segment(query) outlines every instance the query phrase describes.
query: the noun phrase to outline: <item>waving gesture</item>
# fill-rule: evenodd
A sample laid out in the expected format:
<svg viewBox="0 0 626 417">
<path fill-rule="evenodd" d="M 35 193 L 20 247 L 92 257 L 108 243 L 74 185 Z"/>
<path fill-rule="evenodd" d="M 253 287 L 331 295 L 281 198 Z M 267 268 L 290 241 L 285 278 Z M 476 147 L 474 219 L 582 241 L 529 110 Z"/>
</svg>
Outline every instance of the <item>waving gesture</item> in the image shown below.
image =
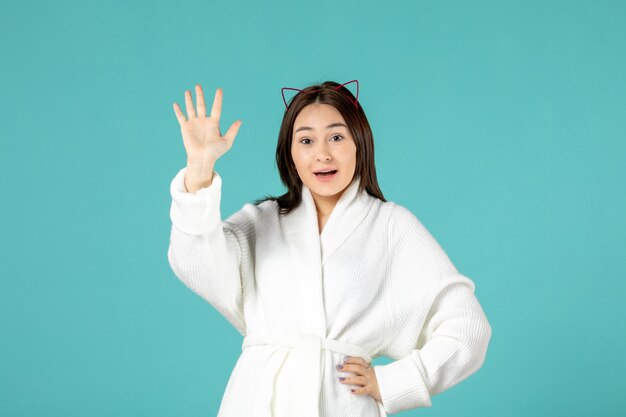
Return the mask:
<svg viewBox="0 0 626 417">
<path fill-rule="evenodd" d="M 172 104 L 180 126 L 184 145 L 187 155 L 187 172 L 185 180 L 185 185 L 189 191 L 193 192 L 202 187 L 210 185 L 215 162 L 232 147 L 235 137 L 242 123 L 241 120 L 234 121 L 223 137 L 220 131 L 219 125 L 222 103 L 222 88 L 217 89 L 209 117 L 206 116 L 206 108 L 202 87 L 198 83 L 195 87 L 196 92 L 197 112 L 194 107 L 190 90 L 185 90 L 185 98 L 187 117 L 186 119 L 177 103 Z"/>
</svg>

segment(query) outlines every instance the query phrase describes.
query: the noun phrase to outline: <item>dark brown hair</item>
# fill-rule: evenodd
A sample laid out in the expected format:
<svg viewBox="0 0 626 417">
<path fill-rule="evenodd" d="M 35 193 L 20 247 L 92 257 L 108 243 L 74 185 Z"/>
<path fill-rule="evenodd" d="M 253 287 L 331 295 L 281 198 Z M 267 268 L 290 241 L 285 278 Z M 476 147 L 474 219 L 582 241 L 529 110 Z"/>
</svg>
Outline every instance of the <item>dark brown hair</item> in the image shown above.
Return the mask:
<svg viewBox="0 0 626 417">
<path fill-rule="evenodd" d="M 276 153 L 276 161 L 281 180 L 288 190 L 285 194 L 277 197 L 267 196 L 254 202 L 257 205 L 264 201 L 271 200 L 277 201 L 279 208 L 279 214 L 286 214 L 299 205 L 301 201 L 302 182 L 298 174 L 291 155 L 292 133 L 296 117 L 305 106 L 315 103 L 327 104 L 333 106 L 343 117 L 356 144 L 356 165 L 353 179 L 360 177 L 359 193 L 366 189 L 368 194 L 381 200 L 386 201 L 378 185 L 375 166 L 373 135 L 368 121 L 360 103 L 354 104 L 356 100 L 350 91 L 344 86 L 337 88 L 340 84 L 332 81 L 326 81 L 320 84 L 312 85 L 299 92 L 291 99 L 285 112 L 279 132 Z"/>
</svg>

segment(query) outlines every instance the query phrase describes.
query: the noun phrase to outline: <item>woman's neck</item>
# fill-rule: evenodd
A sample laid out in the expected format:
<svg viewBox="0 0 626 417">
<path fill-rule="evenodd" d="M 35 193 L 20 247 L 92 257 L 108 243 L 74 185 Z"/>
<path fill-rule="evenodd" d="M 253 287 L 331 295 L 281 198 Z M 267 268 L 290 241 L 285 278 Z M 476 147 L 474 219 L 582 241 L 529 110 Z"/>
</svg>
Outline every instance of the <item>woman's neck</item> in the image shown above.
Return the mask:
<svg viewBox="0 0 626 417">
<path fill-rule="evenodd" d="M 339 198 L 334 196 L 328 197 L 319 197 L 314 197 L 316 209 L 317 216 L 320 218 L 328 218 L 336 205 Z"/>
</svg>

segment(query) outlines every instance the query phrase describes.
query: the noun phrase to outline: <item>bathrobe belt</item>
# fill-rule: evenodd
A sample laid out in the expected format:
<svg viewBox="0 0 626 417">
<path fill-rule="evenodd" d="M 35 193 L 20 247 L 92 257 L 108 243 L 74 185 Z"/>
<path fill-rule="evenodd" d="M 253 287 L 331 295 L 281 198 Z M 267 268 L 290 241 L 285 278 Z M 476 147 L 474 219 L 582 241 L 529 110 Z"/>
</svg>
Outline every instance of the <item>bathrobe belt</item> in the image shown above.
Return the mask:
<svg viewBox="0 0 626 417">
<path fill-rule="evenodd" d="M 343 355 L 361 357 L 371 364 L 372 359 L 369 353 L 360 346 L 308 334 L 303 335 L 274 337 L 249 335 L 245 336 L 242 347 L 242 351 L 249 346 L 258 345 L 273 345 L 279 347 L 291 348 L 289 352 L 284 358 L 283 363 L 288 356 L 294 361 L 298 373 L 288 380 L 292 384 L 298 388 L 289 392 L 295 393 L 295 398 L 288 398 L 292 402 L 293 416 L 304 417 L 319 417 L 318 407 L 321 384 L 322 349 L 332 350 Z M 270 408 L 273 396 L 273 392 L 276 387 L 274 378 L 270 384 L 264 388 L 273 390 L 269 395 Z M 264 410 L 274 417 L 271 410 Z M 277 370 L 282 367 L 282 362 Z"/>
</svg>

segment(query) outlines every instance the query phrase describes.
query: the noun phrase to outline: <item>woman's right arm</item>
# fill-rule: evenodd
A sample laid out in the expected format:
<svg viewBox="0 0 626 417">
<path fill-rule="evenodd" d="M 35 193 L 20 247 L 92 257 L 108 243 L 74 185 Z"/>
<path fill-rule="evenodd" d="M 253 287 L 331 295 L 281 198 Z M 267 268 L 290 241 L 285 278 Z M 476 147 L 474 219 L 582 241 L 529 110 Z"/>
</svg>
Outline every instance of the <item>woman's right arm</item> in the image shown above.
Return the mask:
<svg viewBox="0 0 626 417">
<path fill-rule="evenodd" d="M 170 213 L 172 224 L 168 254 L 168 261 L 175 275 L 189 288 L 208 302 L 217 310 L 244 336 L 245 324 L 243 310 L 243 291 L 245 286 L 252 281 L 254 272 L 252 246 L 255 237 L 254 226 L 254 216 L 245 209 L 237 213 L 237 222 L 221 222 L 220 205 L 222 179 L 218 173 L 214 172 L 211 184 L 193 193 L 187 192 L 184 184 L 187 168 L 182 168 L 171 182 L 170 191 L 172 198 Z"/>
<path fill-rule="evenodd" d="M 193 105 L 190 91 L 185 90 L 185 101 L 188 118 L 174 102 L 174 110 L 181 129 L 184 147 L 187 153 L 187 167 L 180 170 L 173 180 L 170 187 L 172 202 L 170 213 L 172 224 L 168 259 L 174 273 L 191 289 L 210 303 L 232 323 L 242 335 L 246 332 L 243 314 L 243 291 L 245 283 L 252 273 L 252 258 L 250 242 L 254 228 L 253 219 L 242 215 L 236 217 L 240 222 L 222 222 L 220 212 L 221 178 L 214 170 L 215 161 L 230 149 L 241 124 L 240 120 L 233 123 L 224 136 L 220 134 L 219 124 L 222 102 L 222 90 L 217 88 L 210 116 L 206 117 L 206 108 L 201 86 L 196 84 L 197 112 Z"/>
</svg>

